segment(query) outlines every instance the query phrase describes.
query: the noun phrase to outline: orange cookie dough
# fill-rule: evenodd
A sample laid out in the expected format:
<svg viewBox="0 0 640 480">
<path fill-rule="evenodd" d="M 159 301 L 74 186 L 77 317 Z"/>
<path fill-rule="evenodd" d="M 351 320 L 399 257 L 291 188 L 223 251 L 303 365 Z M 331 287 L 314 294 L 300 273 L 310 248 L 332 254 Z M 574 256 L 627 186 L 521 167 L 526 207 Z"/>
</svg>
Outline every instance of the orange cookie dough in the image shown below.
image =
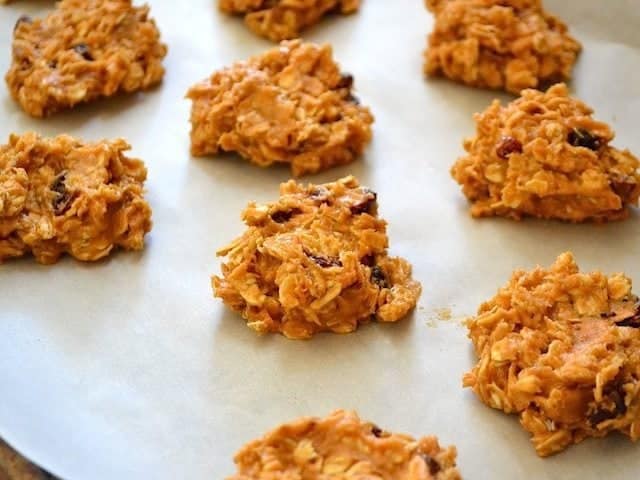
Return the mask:
<svg viewBox="0 0 640 480">
<path fill-rule="evenodd" d="M 279 427 L 258 440 L 252 441 L 235 455 L 237 473 L 226 480 L 322 480 L 326 479 L 381 480 L 460 480 L 461 476 L 456 468 L 456 447 L 441 448 L 436 437 L 430 436 L 417 440 L 407 435 L 390 433 L 382 430 L 374 424 L 362 422 L 356 413 L 337 410 L 324 419 L 307 417 Z"/>
<path fill-rule="evenodd" d="M 464 145 L 467 155 L 459 159 L 452 169 L 451 173 L 471 203 L 471 214 L 476 217 L 501 216 L 517 219 L 528 216 L 574 222 L 619 220 L 628 217 L 629 207 L 637 205 L 640 194 L 640 161 L 627 150 L 621 151 L 609 145 L 615 136 L 609 126 L 592 118 L 593 110 L 579 100 L 569 97 L 566 85 L 558 84 L 544 93 L 533 90 L 525 90 L 520 98 L 503 108 L 497 100 L 484 112 L 475 116 L 477 127 L 476 136 L 465 141 Z"/>
<path fill-rule="evenodd" d="M 350 14 L 358 10 L 361 0 L 219 0 L 220 9 L 229 14 L 244 15 L 246 25 L 257 34 L 275 41 L 298 38 L 303 30 L 317 23 L 326 15 L 332 13 Z"/>
<path fill-rule="evenodd" d="M 191 152 L 196 156 L 216 154 L 220 151 L 233 151 L 263 167 L 278 163 L 290 163 L 294 176 L 312 173 L 337 165 L 349 163 L 361 155 L 372 135 L 371 128 L 373 117 L 368 108 L 360 106 L 358 100 L 352 93 L 353 76 L 342 73 L 332 57 L 331 46 L 321 46 L 297 40 L 283 43 L 278 47 L 215 73 L 208 79 L 191 88 L 186 96 L 193 101 L 191 116 Z"/>
<path fill-rule="evenodd" d="M 132 250 L 143 249 L 144 235 L 151 230 L 151 209 L 143 197 L 143 183 L 146 177 L 146 169 L 142 161 L 126 157 L 123 153 L 130 146 L 122 139 L 92 143 L 83 143 L 67 135 L 63 135 L 50 139 L 41 138 L 34 133 L 28 133 L 22 136 L 11 135 L 8 144 L 0 147 L 0 261 L 32 253 L 38 262 L 45 264 L 55 263 L 65 251 L 81 261 L 94 261 L 106 256 L 116 247 Z"/>
<path fill-rule="evenodd" d="M 545 88 L 551 84 L 569 79 L 574 64 L 582 46 L 568 34 L 566 25 L 557 18 L 544 11 L 541 0 L 426 0 L 427 7 L 435 16 L 435 28 L 429 37 L 427 50 L 425 54 L 425 74 L 433 76 L 443 76 L 474 87 L 501 89 L 517 94 L 525 88 Z"/>
<path fill-rule="evenodd" d="M 29 115 L 41 117 L 104 97 L 146 89 L 160 82 L 164 74 L 162 61 L 168 49 L 159 39 L 160 34 L 153 20 L 149 18 L 149 6 L 133 7 L 131 0 L 63 0 L 56 4 L 55 10 L 44 19 L 33 19 L 25 15 L 19 19 L 14 31 L 12 64 L 5 78 L 11 95 Z"/>
<path fill-rule="evenodd" d="M 407 315 L 415 306 L 421 292 L 421 285 L 412 279 L 410 263 L 400 258 L 392 258 L 387 255 L 388 239 L 386 233 L 386 222 L 377 217 L 377 194 L 365 187 L 361 187 L 355 178 L 347 177 L 333 183 L 303 186 L 292 180 L 281 185 L 279 201 L 263 205 L 251 203 L 243 213 L 243 219 L 249 228 L 243 235 L 217 252 L 227 261 L 222 265 L 222 277 L 214 276 L 212 280 L 215 295 L 246 319 L 249 327 L 260 333 L 279 332 L 292 339 L 306 339 L 321 331 L 347 333 L 373 318 L 385 322 L 395 322 Z"/>
<path fill-rule="evenodd" d="M 635 441 L 640 437 L 640 301 L 631 291 L 631 280 L 621 274 L 606 276 L 600 272 L 580 273 L 571 253 L 563 253 L 549 269 L 537 268 L 530 272 L 516 271 L 507 285 L 492 299 L 481 306 L 476 317 L 468 320 L 469 333 L 480 361 L 464 378 L 464 387 L 471 387 L 481 400 L 492 408 L 519 415 L 522 426 L 533 435 L 532 441 L 538 454 L 544 456 L 554 454 L 588 437 L 602 437 L 613 431 L 620 431 Z"/>
</svg>

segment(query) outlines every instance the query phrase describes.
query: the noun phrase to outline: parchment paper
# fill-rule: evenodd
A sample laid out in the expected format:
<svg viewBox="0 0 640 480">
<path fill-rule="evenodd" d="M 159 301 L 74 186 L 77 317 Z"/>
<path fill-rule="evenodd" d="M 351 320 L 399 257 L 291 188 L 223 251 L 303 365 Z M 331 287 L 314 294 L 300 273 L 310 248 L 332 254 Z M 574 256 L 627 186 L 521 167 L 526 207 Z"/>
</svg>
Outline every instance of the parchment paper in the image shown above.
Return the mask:
<svg viewBox="0 0 640 480">
<path fill-rule="evenodd" d="M 395 325 L 370 325 L 349 336 L 321 335 L 306 343 L 275 336 L 259 338 L 212 296 L 208 277 L 220 269 L 214 251 L 244 231 L 238 215 L 249 200 L 274 200 L 279 183 L 289 178 L 288 168 L 262 170 L 232 156 L 196 160 L 189 157 L 189 102 L 182 99 L 188 87 L 218 68 L 272 46 L 246 30 L 240 19 L 220 15 L 213 0 L 150 0 L 152 11 L 170 48 L 164 85 L 149 93 L 106 101 L 40 121 L 29 119 L 0 87 L 0 138 L 33 129 L 47 136 L 66 132 L 89 139 L 124 136 L 133 144 L 133 154 L 144 159 L 149 169 L 148 198 L 154 210 L 154 228 L 142 253 L 120 253 L 103 262 L 88 265 L 67 258 L 53 266 L 39 266 L 30 258 L 0 265 L 0 435 L 44 467 L 69 480 L 134 479 L 220 479 L 234 472 L 232 456 L 243 444 L 283 422 L 305 415 L 325 415 L 337 408 L 353 409 L 386 429 L 418 435 L 436 433 L 444 444 L 457 444 L 461 472 L 467 479 L 630 479 L 640 472 L 640 448 L 621 436 L 586 442 L 550 459 L 538 459 L 517 419 L 487 408 L 461 386 L 461 376 L 475 361 L 461 321 L 506 282 L 513 268 L 550 264 L 561 251 L 573 249 L 583 269 L 600 268 L 607 272 L 626 271 L 640 287 L 640 215 L 625 222 L 599 226 L 536 221 L 472 220 L 466 203 L 447 171 L 462 151 L 461 140 L 475 131 L 471 114 L 484 109 L 496 95 L 443 81 L 424 81 L 421 55 L 433 21 L 419 0 L 366 0 L 359 14 L 323 22 L 305 36 L 312 41 L 331 42 L 344 69 L 354 74 L 359 97 L 376 113 L 374 141 L 362 161 L 304 179 L 321 183 L 352 173 L 379 193 L 381 214 L 388 220 L 392 253 L 409 259 L 425 291 L 414 315 Z M 640 111 L 640 17 L 638 0 L 582 1 L 547 0 L 548 9 L 563 17 L 586 48 L 575 71 L 574 92 L 596 108 L 598 118 L 611 123 L 618 134 L 615 144 L 640 153 L 637 116 Z M 0 8 L 0 71 L 9 68 L 11 30 L 19 14 L 43 15 L 52 2 L 22 0 Z M 451 309 L 452 320 L 444 320 L 440 309 Z"/>
</svg>

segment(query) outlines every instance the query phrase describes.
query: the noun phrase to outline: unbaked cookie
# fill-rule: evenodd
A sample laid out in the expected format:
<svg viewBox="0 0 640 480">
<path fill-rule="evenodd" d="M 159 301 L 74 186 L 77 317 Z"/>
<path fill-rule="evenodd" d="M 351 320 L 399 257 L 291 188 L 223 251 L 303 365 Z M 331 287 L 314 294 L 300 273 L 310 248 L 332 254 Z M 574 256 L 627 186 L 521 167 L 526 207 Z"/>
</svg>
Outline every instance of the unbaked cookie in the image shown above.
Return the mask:
<svg viewBox="0 0 640 480">
<path fill-rule="evenodd" d="M 238 472 L 226 480 L 313 480 L 330 479 L 395 480 L 460 480 L 461 476 L 456 468 L 456 447 L 441 448 L 435 436 L 424 437 L 418 440 L 408 435 L 388 433 L 371 423 L 361 421 L 356 413 L 339 410 L 324 418 L 307 417 L 281 426 L 243 447 L 234 457 Z"/>
<path fill-rule="evenodd" d="M 452 174 L 471 203 L 471 214 L 476 217 L 496 215 L 519 219 L 525 216 L 563 220 L 572 222 L 617 220 L 626 218 L 629 213 L 628 207 L 637 205 L 640 194 L 640 161 L 628 151 L 621 151 L 609 145 L 615 136 L 609 126 L 592 118 L 592 109 L 577 99 L 570 97 L 565 85 L 558 84 L 544 93 L 533 90 L 525 90 L 520 98 L 504 107 L 497 100 L 484 112 L 475 116 L 477 127 L 476 136 L 466 140 L 464 144 L 467 155 L 459 159 L 452 169 Z"/>
<path fill-rule="evenodd" d="M 428 42 L 428 48 L 425 54 L 425 71 L 427 75 L 442 76 L 475 87 L 501 89 L 517 94 L 525 88 L 545 88 L 551 84 L 570 79 L 572 68 L 581 49 L 581 45 L 569 35 L 565 24 L 545 11 L 540 0 L 426 0 L 427 8 L 435 14 L 435 25 Z"/>
<path fill-rule="evenodd" d="M 531 433 L 536 452 L 542 456 L 554 454 L 588 437 L 602 437 L 613 431 L 620 431 L 635 441 L 640 438 L 640 301 L 631 291 L 631 280 L 621 274 L 606 276 L 600 272 L 580 273 L 571 253 L 564 253 L 548 270 L 539 267 L 530 272 L 516 271 L 507 285 L 492 299 L 481 306 L 476 317 L 468 320 L 469 334 L 480 361 L 464 378 L 464 386 L 471 387 L 481 400 L 492 408 L 519 415 L 522 426 Z"/>
<path fill-rule="evenodd" d="M 146 169 L 142 161 L 126 157 L 123 152 L 129 149 L 129 145 L 122 139 L 92 143 L 84 143 L 65 134 L 51 139 L 41 138 L 34 133 L 28 133 L 22 136 L 11 135 L 8 144 L 0 147 L 0 261 L 32 253 L 38 262 L 48 264 L 56 262 L 62 253 L 67 252 L 79 260 L 92 261 L 105 257 L 116 247 L 132 250 L 143 249 L 144 235 L 151 230 L 151 209 L 143 197 L 143 186 L 146 176 Z"/>
<path fill-rule="evenodd" d="M 10 93 L 26 112 L 35 117 L 41 117 L 103 97 L 109 97 L 123 92 L 128 93 L 146 89 L 160 82 L 165 72 L 161 62 L 167 51 L 166 46 L 160 42 L 158 30 L 153 20 L 149 18 L 149 6 L 133 7 L 131 0 L 61 0 L 56 6 L 54 11 L 44 19 L 33 19 L 25 15 L 19 19 L 14 30 L 12 63 L 6 77 Z"/>
<path fill-rule="evenodd" d="M 280 186 L 280 199 L 273 203 L 261 205 L 251 203 L 242 215 L 249 230 L 217 253 L 224 258 L 221 277 L 214 276 L 212 280 L 215 295 L 246 319 L 249 327 L 260 333 L 279 332 L 292 339 L 306 339 L 321 331 L 341 333 L 352 332 L 362 323 L 375 319 L 385 322 L 395 322 L 407 315 L 415 306 L 421 292 L 421 285 L 411 278 L 411 265 L 403 259 L 388 257 L 387 250 L 386 222 L 378 218 L 376 193 L 365 187 L 361 187 L 354 177 L 346 177 L 336 182 L 323 185 L 301 185 L 292 180 Z"/>
<path fill-rule="evenodd" d="M 275 41 L 298 38 L 303 30 L 317 23 L 326 15 L 332 13 L 350 14 L 358 10 L 361 0 L 219 0 L 219 6 L 222 11 L 232 14 L 243 15 L 246 25 L 257 34 Z"/>
<path fill-rule="evenodd" d="M 373 117 L 368 108 L 361 106 L 352 91 L 354 81 L 351 75 L 342 73 L 332 57 L 331 46 L 291 41 L 260 55 L 217 72 L 208 79 L 192 87 L 186 96 L 193 101 L 191 116 L 191 152 L 196 156 L 215 154 L 221 151 L 233 151 L 263 167 L 278 163 L 288 163 L 296 176 L 351 162 L 361 155 L 372 135 L 371 128 Z"/>
</svg>

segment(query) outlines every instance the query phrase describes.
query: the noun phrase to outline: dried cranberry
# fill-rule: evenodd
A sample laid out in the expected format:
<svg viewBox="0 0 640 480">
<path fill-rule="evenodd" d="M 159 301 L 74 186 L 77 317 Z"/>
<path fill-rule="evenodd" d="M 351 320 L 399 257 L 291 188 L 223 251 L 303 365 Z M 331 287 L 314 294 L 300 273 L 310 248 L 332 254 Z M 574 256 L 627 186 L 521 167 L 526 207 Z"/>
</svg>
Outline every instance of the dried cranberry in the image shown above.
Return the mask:
<svg viewBox="0 0 640 480">
<path fill-rule="evenodd" d="M 496 152 L 498 156 L 503 159 L 507 159 L 511 154 L 516 153 L 523 153 L 523 148 L 522 143 L 513 137 L 509 136 L 502 136 L 496 148 Z"/>
<path fill-rule="evenodd" d="M 330 192 L 326 188 L 322 187 L 315 187 L 310 191 L 309 196 L 310 198 L 319 203 L 329 203 Z"/>
<path fill-rule="evenodd" d="M 78 54 L 88 61 L 92 61 L 95 59 L 94 58 L 91 53 L 89 47 L 84 43 L 80 43 L 74 46 L 73 45 L 73 50 Z"/>
<path fill-rule="evenodd" d="M 31 17 L 27 15 L 21 15 L 17 20 L 14 26 L 14 30 L 13 31 L 15 32 L 19 26 L 23 23 L 31 24 L 33 21 Z"/>
<path fill-rule="evenodd" d="M 360 263 L 366 266 L 373 267 L 375 264 L 375 259 L 374 255 L 370 254 L 368 254 L 361 258 Z"/>
<path fill-rule="evenodd" d="M 354 76 L 348 73 L 342 73 L 339 81 L 337 85 L 336 86 L 337 89 L 341 89 L 345 88 L 348 89 L 352 88 L 354 81 Z"/>
<path fill-rule="evenodd" d="M 635 180 L 629 177 L 615 177 L 610 180 L 610 185 L 613 191 L 620 197 L 624 200 L 631 198 L 636 190 L 639 187 Z"/>
<path fill-rule="evenodd" d="M 359 105 L 360 103 L 360 102 L 359 98 L 351 93 L 347 96 L 347 101 L 356 105 Z"/>
<path fill-rule="evenodd" d="M 614 406 L 613 410 L 603 409 L 605 408 L 598 409 L 589 416 L 589 421 L 592 426 L 595 426 L 603 422 L 617 417 L 626 413 L 627 409 L 624 399 L 625 397 L 625 393 L 620 382 L 615 382 L 604 387 L 604 394 L 613 402 Z"/>
<path fill-rule="evenodd" d="M 572 146 L 577 147 L 582 147 L 587 148 L 594 151 L 598 150 L 602 145 L 602 140 L 597 136 L 593 134 L 587 130 L 582 128 L 573 128 L 569 133 L 568 137 L 568 141 Z"/>
<path fill-rule="evenodd" d="M 301 213 L 301 210 L 294 208 L 295 209 L 277 211 L 271 214 L 270 216 L 273 221 L 277 223 L 285 223 L 289 221 L 294 215 Z"/>
<path fill-rule="evenodd" d="M 353 215 L 356 215 L 364 213 L 372 213 L 373 208 L 376 204 L 377 200 L 377 194 L 368 188 L 364 188 L 363 191 L 364 195 L 361 199 L 350 207 L 350 210 Z"/>
<path fill-rule="evenodd" d="M 67 210 L 71 203 L 72 195 L 68 191 L 65 184 L 66 177 L 66 173 L 64 172 L 55 178 L 50 188 L 55 194 L 52 204 L 52 207 L 55 215 L 62 215 Z"/>
<path fill-rule="evenodd" d="M 636 307 L 634 313 L 630 316 L 621 320 L 616 322 L 616 326 L 623 327 L 640 328 L 640 302 Z"/>
<path fill-rule="evenodd" d="M 390 288 L 384 271 L 377 265 L 371 268 L 371 280 L 377 285 L 381 288 Z"/>
<path fill-rule="evenodd" d="M 440 465 L 434 458 L 429 455 L 425 453 L 421 453 L 420 455 L 426 464 L 428 468 L 431 475 L 434 476 L 438 474 L 441 470 L 441 466 Z"/>
<path fill-rule="evenodd" d="M 319 266 L 322 268 L 338 267 L 342 267 L 343 265 L 339 258 L 335 257 L 326 257 L 314 254 L 306 250 L 304 250 L 305 255 L 312 260 Z"/>
</svg>

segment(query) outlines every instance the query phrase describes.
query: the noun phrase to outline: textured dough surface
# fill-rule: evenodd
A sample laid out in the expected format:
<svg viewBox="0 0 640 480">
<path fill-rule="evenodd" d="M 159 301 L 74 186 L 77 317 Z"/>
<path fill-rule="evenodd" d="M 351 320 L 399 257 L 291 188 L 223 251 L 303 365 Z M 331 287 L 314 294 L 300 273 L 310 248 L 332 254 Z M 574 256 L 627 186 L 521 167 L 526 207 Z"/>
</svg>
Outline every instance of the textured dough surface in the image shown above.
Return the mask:
<svg viewBox="0 0 640 480">
<path fill-rule="evenodd" d="M 542 456 L 554 454 L 588 437 L 601 437 L 618 430 L 635 441 L 640 437 L 640 302 L 631 290 L 631 280 L 621 274 L 607 276 L 599 272 L 581 274 L 571 253 L 564 253 L 547 270 L 539 267 L 530 272 L 516 271 L 507 285 L 492 299 L 481 306 L 476 317 L 468 321 L 469 333 L 479 360 L 473 370 L 464 376 L 464 385 L 473 389 L 480 399 L 490 407 L 519 415 L 521 424 L 531 435 L 537 453 Z"/>
<path fill-rule="evenodd" d="M 302 31 L 317 23 L 326 15 L 332 13 L 350 14 L 358 10 L 361 0 L 219 0 L 219 6 L 222 11 L 232 14 L 243 15 L 246 25 L 257 34 L 275 41 L 299 38 Z"/>
<path fill-rule="evenodd" d="M 559 83 L 544 93 L 534 90 L 524 90 L 520 98 L 503 107 L 497 100 L 484 112 L 475 116 L 477 131 L 475 136 L 466 140 L 464 146 L 467 154 L 454 165 L 451 173 L 471 203 L 471 214 L 476 217 L 503 216 L 518 219 L 528 216 L 574 222 L 619 220 L 628 217 L 630 206 L 637 206 L 640 193 L 640 161 L 627 150 L 621 151 L 609 145 L 615 136 L 609 126 L 592 118 L 593 110 L 582 102 L 569 96 L 566 86 Z"/>
<path fill-rule="evenodd" d="M 122 139 L 92 143 L 84 143 L 65 134 L 51 139 L 42 138 L 33 133 L 28 133 L 22 136 L 11 135 L 8 144 L 0 147 L 0 261 L 32 253 L 38 262 L 46 264 L 54 263 L 65 252 L 80 260 L 93 261 L 105 257 L 116 247 L 132 250 L 143 249 L 144 235 L 151 230 L 151 209 L 143 197 L 143 184 L 146 178 L 146 169 L 142 161 L 126 157 L 123 152 L 129 149 L 129 145 Z"/>
<path fill-rule="evenodd" d="M 235 457 L 238 472 L 227 480 L 390 480 L 460 480 L 460 475 L 456 468 L 456 447 L 441 448 L 436 437 L 428 436 L 417 440 L 407 435 L 386 432 L 371 423 L 361 421 L 356 413 L 339 410 L 324 418 L 307 417 L 281 426 L 242 448 Z"/>
<path fill-rule="evenodd" d="M 292 180 L 281 185 L 279 199 L 275 202 L 262 205 L 251 203 L 243 213 L 243 219 L 249 228 L 243 235 L 217 253 L 226 258 L 222 266 L 222 277 L 214 276 L 212 280 L 215 296 L 219 297 L 232 309 L 241 313 L 250 327 L 259 333 L 280 332 L 292 339 L 306 339 L 321 331 L 347 333 L 373 318 L 385 322 L 395 322 L 407 315 L 415 306 L 421 292 L 421 285 L 411 278 L 411 265 L 403 259 L 388 257 L 387 250 L 386 222 L 378 217 L 376 194 L 367 188 L 361 187 L 354 177 L 346 177 L 336 182 L 323 185 L 301 185 Z"/>
<path fill-rule="evenodd" d="M 146 89 L 160 82 L 164 74 L 162 61 L 168 49 L 160 41 L 160 34 L 153 20 L 149 18 L 149 6 L 133 7 L 131 0 L 63 0 L 56 4 L 55 10 L 44 19 L 34 19 L 24 16 L 19 19 L 13 34 L 12 60 L 10 68 L 5 78 L 12 96 L 29 115 L 41 117 L 104 97 Z"/>
<path fill-rule="evenodd" d="M 372 135 L 371 128 L 373 117 L 368 109 L 359 105 L 357 98 L 352 95 L 353 77 L 342 73 L 332 57 L 331 47 L 293 41 L 283 43 L 278 47 L 217 72 L 208 79 L 192 87 L 187 95 L 193 102 L 191 114 L 191 149 L 194 156 L 216 154 L 220 151 L 233 151 L 263 167 L 278 163 L 290 163 L 294 176 L 312 173 L 337 165 L 349 163 L 361 155 Z"/>
<path fill-rule="evenodd" d="M 426 0 L 427 8 L 435 14 L 434 30 L 429 37 L 427 50 L 425 54 L 425 74 L 435 76 L 443 76 L 474 87 L 500 89 L 518 94 L 521 90 L 529 88 L 545 88 L 554 83 L 570 79 L 573 66 L 582 46 L 569 35 L 566 25 L 557 18 L 545 12 L 540 0 Z"/>
</svg>

